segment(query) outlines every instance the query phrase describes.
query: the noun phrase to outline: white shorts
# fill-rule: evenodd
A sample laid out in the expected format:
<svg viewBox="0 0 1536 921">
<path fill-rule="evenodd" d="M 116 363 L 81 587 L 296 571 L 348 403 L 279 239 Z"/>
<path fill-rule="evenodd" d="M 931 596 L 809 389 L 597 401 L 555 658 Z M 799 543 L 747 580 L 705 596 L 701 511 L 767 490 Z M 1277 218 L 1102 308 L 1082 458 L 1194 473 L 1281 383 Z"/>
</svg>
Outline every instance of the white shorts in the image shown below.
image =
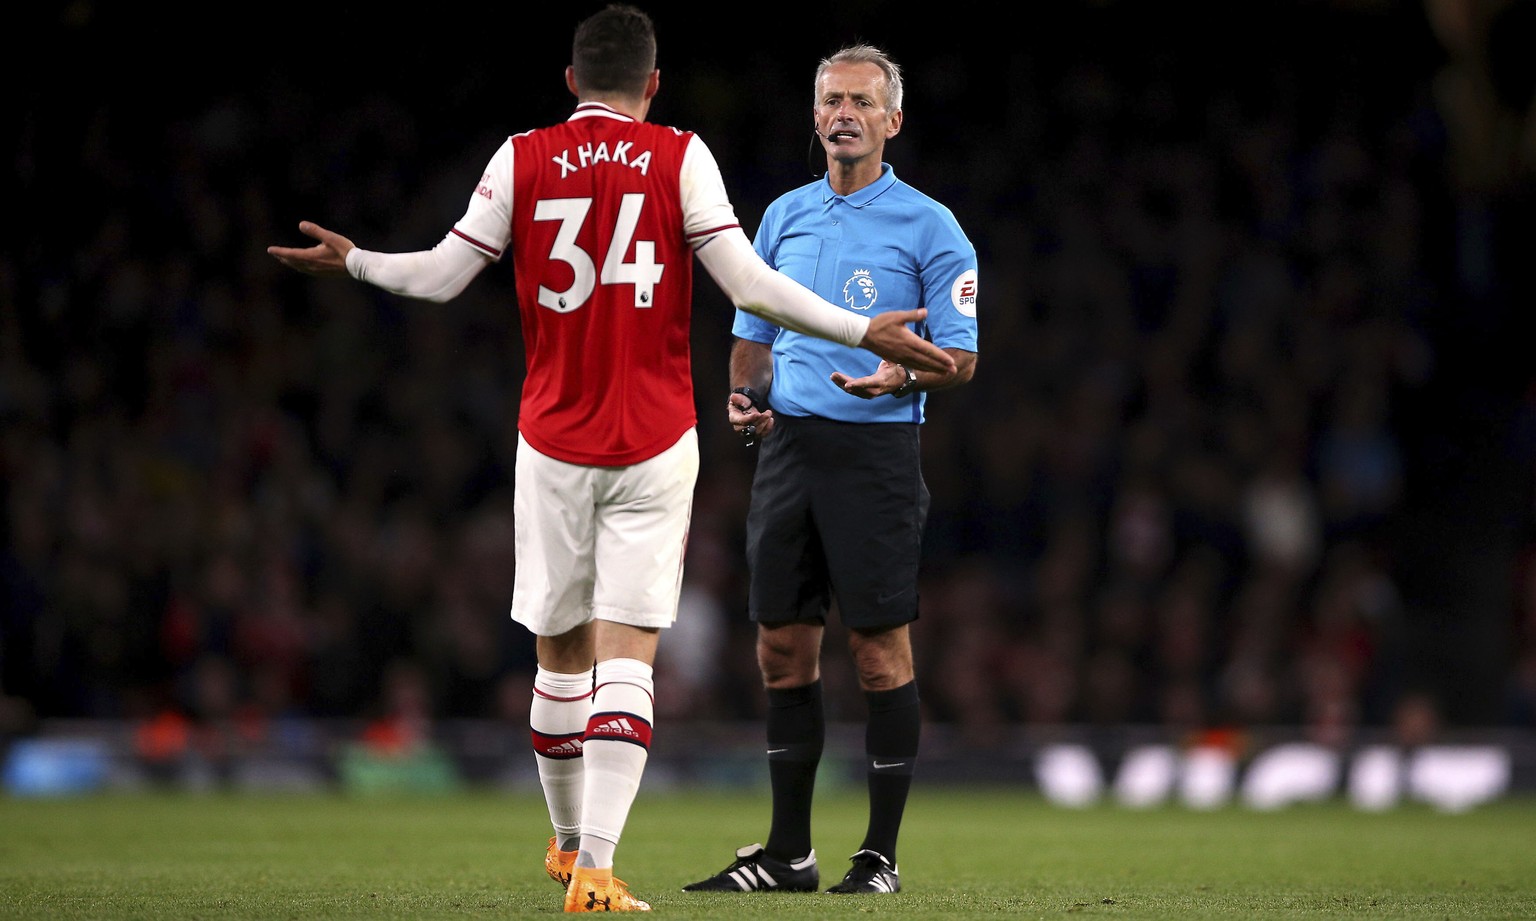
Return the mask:
<svg viewBox="0 0 1536 921">
<path fill-rule="evenodd" d="M 542 455 L 519 436 L 515 464 L 514 505 L 516 568 L 511 617 L 537 635 L 554 637 L 597 618 L 647 628 L 666 628 L 676 621 L 684 556 L 699 465 L 697 431 L 690 428 L 672 447 L 653 458 L 629 466 L 605 467 L 571 464 Z"/>
</svg>

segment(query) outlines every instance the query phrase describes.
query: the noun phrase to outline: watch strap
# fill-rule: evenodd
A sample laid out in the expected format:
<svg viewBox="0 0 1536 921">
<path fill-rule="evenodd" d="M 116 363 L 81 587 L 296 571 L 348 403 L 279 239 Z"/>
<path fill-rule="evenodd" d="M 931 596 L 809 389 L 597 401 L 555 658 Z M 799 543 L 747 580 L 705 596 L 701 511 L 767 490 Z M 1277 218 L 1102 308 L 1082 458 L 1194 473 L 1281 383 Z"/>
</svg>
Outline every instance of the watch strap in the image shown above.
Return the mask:
<svg viewBox="0 0 1536 921">
<path fill-rule="evenodd" d="M 734 388 L 731 393 L 736 394 L 740 394 L 746 397 L 750 403 L 753 409 L 759 412 L 766 412 L 769 408 L 765 400 L 751 387 L 744 386 Z"/>
</svg>

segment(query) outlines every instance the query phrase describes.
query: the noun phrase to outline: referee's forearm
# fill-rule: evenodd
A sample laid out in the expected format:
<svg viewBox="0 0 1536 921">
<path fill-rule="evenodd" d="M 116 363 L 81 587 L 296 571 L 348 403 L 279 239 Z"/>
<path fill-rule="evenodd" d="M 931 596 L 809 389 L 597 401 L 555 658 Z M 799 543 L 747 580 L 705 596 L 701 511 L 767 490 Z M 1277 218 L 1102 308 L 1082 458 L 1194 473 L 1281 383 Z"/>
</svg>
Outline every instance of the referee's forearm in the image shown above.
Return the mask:
<svg viewBox="0 0 1536 921">
<path fill-rule="evenodd" d="M 938 391 L 961 385 L 971 380 L 974 374 L 977 353 L 961 349 L 948 348 L 944 349 L 955 360 L 956 366 L 954 371 L 948 374 L 928 371 L 915 371 L 917 380 L 914 389 L 921 391 Z"/>
<path fill-rule="evenodd" d="M 749 387 L 765 398 L 771 388 L 772 374 L 771 345 L 742 339 L 737 339 L 733 346 L 729 363 L 729 375 L 731 388 Z"/>
</svg>

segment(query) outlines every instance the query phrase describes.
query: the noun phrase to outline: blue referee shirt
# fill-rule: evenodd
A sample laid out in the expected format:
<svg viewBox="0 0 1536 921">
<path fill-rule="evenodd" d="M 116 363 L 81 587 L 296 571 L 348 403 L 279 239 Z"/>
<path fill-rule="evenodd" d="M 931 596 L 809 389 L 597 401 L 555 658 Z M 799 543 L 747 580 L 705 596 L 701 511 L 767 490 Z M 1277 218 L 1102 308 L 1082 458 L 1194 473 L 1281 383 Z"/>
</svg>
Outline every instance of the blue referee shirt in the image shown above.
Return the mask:
<svg viewBox="0 0 1536 921">
<path fill-rule="evenodd" d="M 975 250 L 948 208 L 898 179 L 889 164 L 883 164 L 880 179 L 848 197 L 836 195 L 825 177 L 780 196 L 766 209 L 753 246 L 769 265 L 804 285 L 828 301 L 862 313 L 927 307 L 929 316 L 919 332 L 940 347 L 977 351 L 977 259 Z M 898 399 L 886 395 L 867 400 L 846 393 L 829 379 L 834 370 L 859 378 L 875 372 L 880 359 L 871 352 L 784 329 L 738 309 L 732 331 L 737 338 L 772 344 L 773 378 L 768 401 L 776 413 L 857 422 L 923 422 L 926 393 L 920 392 Z"/>
</svg>

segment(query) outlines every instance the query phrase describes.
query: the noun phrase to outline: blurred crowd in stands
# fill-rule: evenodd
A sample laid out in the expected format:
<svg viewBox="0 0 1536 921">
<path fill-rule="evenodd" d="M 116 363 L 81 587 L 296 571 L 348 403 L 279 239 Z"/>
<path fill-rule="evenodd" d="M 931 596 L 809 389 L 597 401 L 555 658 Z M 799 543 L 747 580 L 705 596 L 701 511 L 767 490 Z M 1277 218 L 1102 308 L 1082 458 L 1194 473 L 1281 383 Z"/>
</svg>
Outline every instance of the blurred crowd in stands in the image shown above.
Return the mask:
<svg viewBox="0 0 1536 921">
<path fill-rule="evenodd" d="M 1536 727 L 1536 362 L 1515 334 L 1532 330 L 1529 270 L 1536 150 L 1529 48 L 1536 46 L 1531 2 L 1301 5 L 1273 44 L 1153 40 L 1130 4 L 1082 4 L 1069 39 L 1044 33 L 936 54 L 928 37 L 885 41 L 908 66 L 907 127 L 891 148 L 899 175 L 952 206 L 979 245 L 982 269 L 981 361 L 971 386 L 932 396 L 923 442 L 933 502 L 916 636 L 927 714 L 989 739 L 1010 725 L 1155 723 L 1175 732 L 1290 724 L 1325 742 L 1405 719 Z M 569 108 L 555 61 L 517 87 L 539 103 L 509 97 L 507 81 L 414 65 L 415 96 L 394 84 L 333 99 L 295 67 L 208 86 L 176 105 L 107 86 L 61 111 L 47 90 L 33 91 L 13 158 L 17 203 L 0 268 L 0 736 L 25 734 L 50 717 L 108 717 L 140 721 L 146 748 L 175 744 L 186 723 L 216 721 L 257 733 L 274 717 L 524 721 L 534 661 L 530 638 L 507 617 L 513 575 L 511 481 L 522 352 L 509 268 L 492 269 L 448 306 L 403 301 L 354 282 L 293 276 L 263 252 L 310 218 L 380 250 L 431 247 L 454 221 L 501 135 L 563 117 Z M 742 528 L 753 460 L 723 423 L 730 308 L 700 273 L 694 357 L 703 457 L 678 624 L 662 639 L 656 708 L 662 720 L 753 718 L 763 704 L 744 610 Z M 814 59 L 870 27 L 708 59 L 692 60 L 662 19 L 663 87 L 652 119 L 699 130 L 717 154 L 748 233 L 772 196 L 810 178 L 804 159 Z M 824 659 L 834 719 L 862 705 L 843 655 Z M 1523 36 L 1525 52 L 1494 57 L 1502 34 Z"/>
</svg>

